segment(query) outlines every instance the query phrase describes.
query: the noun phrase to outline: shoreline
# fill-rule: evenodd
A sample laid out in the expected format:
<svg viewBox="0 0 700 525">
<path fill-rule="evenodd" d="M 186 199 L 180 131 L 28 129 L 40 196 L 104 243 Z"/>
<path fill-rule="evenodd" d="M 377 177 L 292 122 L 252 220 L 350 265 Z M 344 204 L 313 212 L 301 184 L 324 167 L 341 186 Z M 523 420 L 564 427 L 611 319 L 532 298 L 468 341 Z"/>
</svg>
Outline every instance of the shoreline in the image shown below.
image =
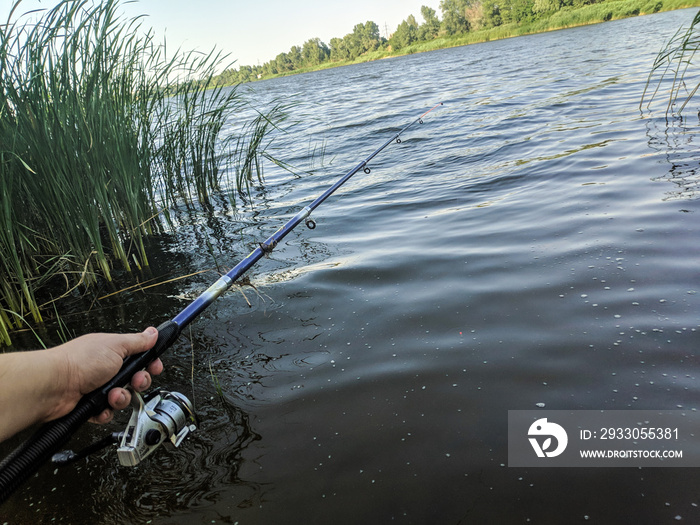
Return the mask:
<svg viewBox="0 0 700 525">
<path fill-rule="evenodd" d="M 645 16 L 667 12 L 700 7 L 700 0 L 682 1 L 667 0 L 668 6 L 664 5 L 656 11 L 631 14 L 624 16 L 612 16 L 608 19 L 594 18 L 577 23 L 548 26 L 548 22 L 555 20 L 557 14 L 564 13 L 573 16 L 584 11 L 592 6 L 602 6 L 614 4 L 619 2 L 613 2 L 598 4 L 592 4 L 575 10 L 555 12 L 550 18 L 527 24 L 514 24 L 503 25 L 450 37 L 440 37 L 433 40 L 414 43 L 400 51 L 380 50 L 367 53 L 353 60 L 334 62 L 325 62 L 316 66 L 301 68 L 291 71 L 269 75 L 242 83 L 251 83 L 336 68 L 415 54 L 420 53 L 489 42 L 499 40 L 569 29 L 641 16 Z"/>
</svg>

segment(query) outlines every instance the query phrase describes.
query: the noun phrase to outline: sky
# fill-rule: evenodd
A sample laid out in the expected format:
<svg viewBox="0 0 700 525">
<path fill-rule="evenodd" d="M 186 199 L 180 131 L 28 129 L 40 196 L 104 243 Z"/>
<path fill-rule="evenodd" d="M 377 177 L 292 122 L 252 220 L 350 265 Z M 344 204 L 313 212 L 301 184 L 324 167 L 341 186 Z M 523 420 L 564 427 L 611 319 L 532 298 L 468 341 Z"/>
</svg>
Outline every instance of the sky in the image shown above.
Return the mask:
<svg viewBox="0 0 700 525">
<path fill-rule="evenodd" d="M 412 14 L 420 24 L 423 20 L 420 11 L 422 5 L 431 6 L 441 18 L 440 0 L 191 0 L 140 0 L 133 2 L 121 1 L 121 9 L 128 18 L 147 14 L 141 25 L 153 28 L 157 37 L 165 37 L 168 47 L 180 47 L 184 50 L 196 50 L 207 52 L 214 48 L 230 55 L 229 60 L 236 60 L 237 65 L 262 65 L 283 52 L 288 52 L 293 45 L 301 46 L 308 39 L 319 38 L 328 45 L 331 38 L 342 37 L 351 32 L 356 24 L 372 20 L 376 22 L 382 35 L 391 34 L 402 21 Z M 57 0 L 23 0 L 16 13 L 24 13 L 36 8 L 50 8 L 57 4 Z M 0 0 L 0 23 L 4 23 L 14 0 Z"/>
</svg>

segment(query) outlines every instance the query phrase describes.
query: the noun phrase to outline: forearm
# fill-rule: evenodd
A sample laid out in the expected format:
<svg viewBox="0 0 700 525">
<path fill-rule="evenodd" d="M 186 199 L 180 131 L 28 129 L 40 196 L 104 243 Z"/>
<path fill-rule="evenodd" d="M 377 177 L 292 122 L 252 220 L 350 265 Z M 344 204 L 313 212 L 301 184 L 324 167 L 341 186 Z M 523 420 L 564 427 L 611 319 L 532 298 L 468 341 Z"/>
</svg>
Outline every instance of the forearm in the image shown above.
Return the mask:
<svg viewBox="0 0 700 525">
<path fill-rule="evenodd" d="M 36 423 L 50 419 L 55 406 L 60 399 L 61 386 L 65 378 L 60 355 L 52 350 L 41 350 L 28 352 L 0 354 L 0 442 L 21 430 Z"/>
</svg>

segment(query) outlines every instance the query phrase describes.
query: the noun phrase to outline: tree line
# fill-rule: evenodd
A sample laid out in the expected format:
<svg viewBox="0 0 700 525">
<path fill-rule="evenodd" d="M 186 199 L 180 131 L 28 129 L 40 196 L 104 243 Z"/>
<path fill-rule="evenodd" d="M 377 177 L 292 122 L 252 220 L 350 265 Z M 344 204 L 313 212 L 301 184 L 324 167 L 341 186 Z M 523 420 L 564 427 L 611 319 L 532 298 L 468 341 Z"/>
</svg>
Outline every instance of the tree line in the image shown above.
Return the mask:
<svg viewBox="0 0 700 525">
<path fill-rule="evenodd" d="M 508 24 L 525 24 L 549 17 L 559 11 L 577 9 L 590 4 L 609 2 L 615 0 L 440 0 L 441 19 L 433 8 L 421 6 L 421 24 L 413 14 L 400 23 L 388 39 L 381 36 L 379 27 L 373 20 L 355 25 L 352 32 L 341 38 L 332 38 L 328 45 L 318 38 L 309 39 L 301 46 L 292 46 L 289 52 L 283 52 L 262 65 L 252 66 L 243 65 L 237 68 L 228 69 L 214 79 L 217 84 L 232 85 L 304 69 L 313 68 L 328 62 L 335 63 L 350 62 L 365 54 L 376 51 L 397 52 L 413 44 L 430 41 L 438 38 L 451 37 Z M 658 9 L 662 5 L 658 0 Z"/>
</svg>

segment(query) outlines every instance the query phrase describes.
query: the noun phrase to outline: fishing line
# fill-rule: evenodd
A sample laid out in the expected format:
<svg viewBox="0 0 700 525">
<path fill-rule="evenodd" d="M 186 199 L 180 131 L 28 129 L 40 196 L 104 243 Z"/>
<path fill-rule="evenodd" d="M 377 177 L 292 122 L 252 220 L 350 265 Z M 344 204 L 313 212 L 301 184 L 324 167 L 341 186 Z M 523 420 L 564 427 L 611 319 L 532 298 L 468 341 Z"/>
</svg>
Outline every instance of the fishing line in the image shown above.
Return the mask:
<svg viewBox="0 0 700 525">
<path fill-rule="evenodd" d="M 128 357 L 117 375 L 105 385 L 84 396 L 70 413 L 58 419 L 45 424 L 32 436 L 17 448 L 0 463 L 0 503 L 4 502 L 20 485 L 61 449 L 82 424 L 109 407 L 107 395 L 111 389 L 128 385 L 133 375 L 146 367 L 165 352 L 178 338 L 182 330 L 260 259 L 269 253 L 302 221 L 312 230 L 317 224 L 308 216 L 358 171 L 371 172 L 368 163 L 391 143 L 401 144 L 401 135 L 416 123 L 422 123 L 425 116 L 444 104 L 439 103 L 409 123 L 359 163 L 263 242 L 226 274 L 222 276 L 171 320 L 165 322 L 158 327 L 158 338 L 154 347 L 144 353 Z M 133 397 L 141 404 L 134 411 L 127 430 L 121 437 L 123 446 L 118 451 L 122 464 L 136 464 L 141 458 L 138 447 L 142 447 L 144 457 L 168 438 L 177 446 L 195 426 L 188 423 L 196 420 L 190 403 L 182 394 L 165 392 L 153 392 L 143 399 L 137 394 Z M 165 417 L 148 413 L 165 413 L 169 411 L 180 416 L 181 420 L 165 422 Z M 128 461 L 133 463 L 122 462 L 122 448 L 130 448 Z"/>
</svg>

